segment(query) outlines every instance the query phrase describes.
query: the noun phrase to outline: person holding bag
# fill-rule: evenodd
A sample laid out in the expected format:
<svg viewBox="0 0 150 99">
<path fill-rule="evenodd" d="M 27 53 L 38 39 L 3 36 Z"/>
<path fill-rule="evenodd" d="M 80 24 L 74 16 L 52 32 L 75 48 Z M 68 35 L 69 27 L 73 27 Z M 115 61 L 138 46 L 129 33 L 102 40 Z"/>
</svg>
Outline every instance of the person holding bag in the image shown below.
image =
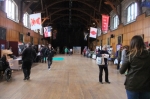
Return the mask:
<svg viewBox="0 0 150 99">
<path fill-rule="evenodd" d="M 102 85 L 103 84 L 102 80 L 103 70 L 105 71 L 105 82 L 110 84 L 109 80 L 108 79 L 108 65 L 107 61 L 109 61 L 107 59 L 109 55 L 108 50 L 107 52 L 107 47 L 108 46 L 104 45 L 101 51 L 98 52 L 97 57 L 97 58 L 101 58 L 101 62 L 102 60 L 101 64 L 98 64 L 99 68 L 99 81 Z"/>
<path fill-rule="evenodd" d="M 150 99 L 150 63 L 149 65 L 150 57 L 150 53 L 146 48 L 143 40 L 141 36 L 137 35 L 133 37 L 130 42 L 130 48 L 129 53 L 124 59 L 122 63 L 122 67 L 120 69 L 120 73 L 123 74 L 127 71 L 126 79 L 124 84 L 125 86 L 126 92 L 128 99 Z"/>
</svg>

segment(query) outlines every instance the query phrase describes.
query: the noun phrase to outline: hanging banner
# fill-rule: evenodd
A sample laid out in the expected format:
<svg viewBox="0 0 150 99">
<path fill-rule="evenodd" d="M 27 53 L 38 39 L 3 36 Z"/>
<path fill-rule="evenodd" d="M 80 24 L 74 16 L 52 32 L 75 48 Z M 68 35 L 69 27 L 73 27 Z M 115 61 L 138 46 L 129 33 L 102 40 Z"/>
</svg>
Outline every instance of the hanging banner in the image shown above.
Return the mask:
<svg viewBox="0 0 150 99">
<path fill-rule="evenodd" d="M 51 26 L 47 26 L 49 27 L 44 27 L 44 37 L 51 37 Z"/>
<path fill-rule="evenodd" d="M 108 15 L 102 15 L 102 31 L 108 31 L 108 27 L 109 17 Z"/>
<path fill-rule="evenodd" d="M 96 38 L 97 34 L 97 28 L 90 27 L 90 37 L 92 38 Z"/>
<path fill-rule="evenodd" d="M 38 14 L 31 14 L 30 16 L 30 20 L 31 30 L 41 29 L 42 28 L 41 23 L 41 13 L 36 13 Z"/>
</svg>

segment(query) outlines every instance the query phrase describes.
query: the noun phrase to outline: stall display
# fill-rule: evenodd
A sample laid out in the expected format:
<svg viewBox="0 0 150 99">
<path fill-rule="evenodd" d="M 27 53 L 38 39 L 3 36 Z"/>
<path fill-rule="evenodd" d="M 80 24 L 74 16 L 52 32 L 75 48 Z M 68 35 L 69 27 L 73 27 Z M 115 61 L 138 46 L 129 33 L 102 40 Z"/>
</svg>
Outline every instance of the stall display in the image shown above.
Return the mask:
<svg viewBox="0 0 150 99">
<path fill-rule="evenodd" d="M 22 59 L 23 58 L 19 57 L 16 59 L 12 59 L 8 60 L 9 64 L 11 69 L 18 70 L 20 70 L 21 69 Z"/>
</svg>

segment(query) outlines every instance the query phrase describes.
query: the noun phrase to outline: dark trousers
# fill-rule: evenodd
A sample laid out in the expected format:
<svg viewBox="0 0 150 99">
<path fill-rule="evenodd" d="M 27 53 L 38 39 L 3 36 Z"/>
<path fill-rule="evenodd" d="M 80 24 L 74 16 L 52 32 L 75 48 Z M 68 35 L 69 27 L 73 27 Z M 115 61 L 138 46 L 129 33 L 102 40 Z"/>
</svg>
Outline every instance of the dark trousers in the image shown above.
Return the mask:
<svg viewBox="0 0 150 99">
<path fill-rule="evenodd" d="M 108 67 L 106 66 L 99 66 L 99 82 L 103 82 L 102 81 L 103 69 L 105 72 L 105 81 L 108 82 L 109 82 L 108 77 Z"/>
<path fill-rule="evenodd" d="M 49 69 L 52 63 L 52 60 L 47 60 L 48 62 L 48 67 Z"/>
<path fill-rule="evenodd" d="M 117 69 L 120 69 L 120 64 L 121 60 L 119 58 L 118 60 Z"/>
<path fill-rule="evenodd" d="M 24 75 L 24 78 L 29 78 L 30 77 L 31 69 L 32 61 L 23 61 L 22 67 Z"/>
<path fill-rule="evenodd" d="M 46 56 L 41 56 L 41 60 L 43 64 L 44 61 L 46 64 Z"/>
</svg>

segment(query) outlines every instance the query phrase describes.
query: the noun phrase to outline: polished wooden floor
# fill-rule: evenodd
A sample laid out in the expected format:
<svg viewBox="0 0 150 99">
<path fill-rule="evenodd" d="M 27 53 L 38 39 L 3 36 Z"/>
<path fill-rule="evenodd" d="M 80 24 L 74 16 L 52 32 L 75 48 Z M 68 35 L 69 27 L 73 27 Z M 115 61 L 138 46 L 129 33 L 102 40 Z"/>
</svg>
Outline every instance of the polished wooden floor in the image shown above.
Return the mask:
<svg viewBox="0 0 150 99">
<path fill-rule="evenodd" d="M 111 64 L 109 66 L 109 79 L 111 83 L 112 84 L 100 84 L 98 81 L 99 69 L 95 62 L 95 60 L 88 58 L 86 58 L 80 55 L 64 56 L 63 55 L 59 57 L 64 57 L 64 61 L 60 61 L 58 62 L 54 61 L 53 63 L 50 71 L 48 71 L 47 66 L 47 64 L 43 63 L 34 63 L 32 68 L 31 79 L 28 81 L 24 81 L 23 78 L 23 74 L 21 70 L 19 71 L 15 71 L 13 72 L 11 81 L 7 82 L 8 81 L 2 80 L 0 82 L 0 99 L 127 99 L 123 83 L 125 78 L 124 75 L 120 75 L 115 66 Z"/>
</svg>

